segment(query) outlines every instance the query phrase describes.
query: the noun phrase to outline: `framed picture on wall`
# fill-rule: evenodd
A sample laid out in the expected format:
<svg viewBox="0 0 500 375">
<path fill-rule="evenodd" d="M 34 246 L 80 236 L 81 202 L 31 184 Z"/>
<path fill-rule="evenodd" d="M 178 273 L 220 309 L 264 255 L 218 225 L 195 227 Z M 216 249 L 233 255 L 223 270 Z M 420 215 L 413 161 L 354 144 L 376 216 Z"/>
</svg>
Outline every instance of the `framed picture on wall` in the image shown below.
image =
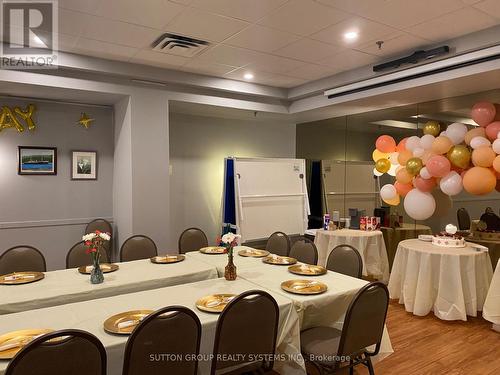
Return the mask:
<svg viewBox="0 0 500 375">
<path fill-rule="evenodd" d="M 57 148 L 53 147 L 18 146 L 18 175 L 57 175 Z"/>
<path fill-rule="evenodd" d="M 93 151 L 72 151 L 72 163 L 71 180 L 97 180 L 97 152 Z"/>
</svg>

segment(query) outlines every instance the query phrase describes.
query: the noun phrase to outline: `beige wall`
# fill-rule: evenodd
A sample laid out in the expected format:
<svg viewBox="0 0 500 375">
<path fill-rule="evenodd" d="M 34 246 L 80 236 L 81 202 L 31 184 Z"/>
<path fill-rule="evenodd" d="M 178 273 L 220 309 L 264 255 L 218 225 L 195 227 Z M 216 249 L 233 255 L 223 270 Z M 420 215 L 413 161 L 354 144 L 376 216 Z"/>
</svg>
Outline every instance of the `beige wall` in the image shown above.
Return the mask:
<svg viewBox="0 0 500 375">
<path fill-rule="evenodd" d="M 256 121 L 237 120 L 170 113 L 170 164 L 171 168 L 170 185 L 170 200 L 171 236 L 170 245 L 172 249 L 177 249 L 177 238 L 184 229 L 191 226 L 199 227 L 206 232 L 210 242 L 214 242 L 215 237 L 220 234 L 221 218 L 221 206 L 223 182 L 223 159 L 228 156 L 247 157 L 295 157 L 295 125 Z"/>
</svg>

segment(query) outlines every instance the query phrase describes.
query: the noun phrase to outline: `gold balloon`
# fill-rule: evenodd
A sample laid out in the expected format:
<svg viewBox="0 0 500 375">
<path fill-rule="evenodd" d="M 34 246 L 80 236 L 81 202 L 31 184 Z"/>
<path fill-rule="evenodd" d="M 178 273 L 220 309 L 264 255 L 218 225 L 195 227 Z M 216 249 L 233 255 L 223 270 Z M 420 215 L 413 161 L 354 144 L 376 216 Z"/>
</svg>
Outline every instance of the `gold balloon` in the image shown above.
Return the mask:
<svg viewBox="0 0 500 375">
<path fill-rule="evenodd" d="M 372 154 L 372 158 L 374 162 L 376 162 L 381 159 L 383 158 L 388 159 L 390 155 L 389 153 L 384 153 L 376 149 L 375 149 Z"/>
<path fill-rule="evenodd" d="M 14 114 L 10 108 L 6 106 L 3 106 L 0 115 L 0 131 L 4 129 L 11 128 L 16 128 L 19 132 L 23 132 L 24 128 Z"/>
<path fill-rule="evenodd" d="M 423 125 L 423 133 L 432 135 L 436 137 L 437 136 L 440 134 L 441 127 L 438 121 L 429 121 Z"/>
<path fill-rule="evenodd" d="M 386 173 L 390 170 L 391 166 L 391 164 L 389 160 L 387 159 L 380 159 L 376 161 L 375 166 L 376 170 L 381 173 Z"/>
<path fill-rule="evenodd" d="M 37 127 L 36 126 L 32 117 L 36 109 L 35 105 L 31 104 L 29 104 L 24 112 L 21 108 L 17 107 L 14 108 L 14 112 L 25 121 L 27 126 L 29 130 L 33 130 Z"/>
<path fill-rule="evenodd" d="M 406 164 L 406 168 L 407 172 L 413 176 L 415 176 L 419 173 L 423 166 L 423 161 L 419 158 L 413 157 L 408 160 Z"/>
<path fill-rule="evenodd" d="M 399 195 L 395 195 L 397 196 L 392 199 L 388 200 L 383 199 L 384 202 L 392 206 L 398 206 L 400 203 L 400 197 Z"/>
<path fill-rule="evenodd" d="M 448 151 L 447 156 L 451 163 L 453 165 L 459 168 L 464 169 L 468 168 L 471 158 L 471 153 L 469 149 L 463 145 L 455 145 Z"/>
</svg>

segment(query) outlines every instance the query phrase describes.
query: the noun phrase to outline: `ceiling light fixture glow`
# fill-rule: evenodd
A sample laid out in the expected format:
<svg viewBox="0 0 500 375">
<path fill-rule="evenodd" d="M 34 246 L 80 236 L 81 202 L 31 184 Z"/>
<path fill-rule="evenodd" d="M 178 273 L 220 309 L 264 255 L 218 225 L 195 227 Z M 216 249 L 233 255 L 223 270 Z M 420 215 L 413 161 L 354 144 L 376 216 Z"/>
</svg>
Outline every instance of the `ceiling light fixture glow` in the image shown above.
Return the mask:
<svg viewBox="0 0 500 375">
<path fill-rule="evenodd" d="M 244 75 L 244 79 L 248 80 L 252 80 L 254 77 L 255 76 L 251 73 L 245 73 Z"/>
<path fill-rule="evenodd" d="M 352 41 L 358 38 L 358 32 L 356 31 L 351 31 L 344 33 L 344 39 L 348 41 Z"/>
</svg>

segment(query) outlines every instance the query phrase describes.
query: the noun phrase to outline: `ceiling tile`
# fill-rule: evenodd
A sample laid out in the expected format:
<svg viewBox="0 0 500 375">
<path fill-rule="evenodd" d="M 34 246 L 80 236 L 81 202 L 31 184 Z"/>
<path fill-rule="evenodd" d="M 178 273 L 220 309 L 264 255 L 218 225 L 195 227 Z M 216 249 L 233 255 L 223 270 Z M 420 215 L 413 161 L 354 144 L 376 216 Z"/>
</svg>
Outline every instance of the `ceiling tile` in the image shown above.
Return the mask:
<svg viewBox="0 0 500 375">
<path fill-rule="evenodd" d="M 193 72 L 201 74 L 205 74 L 218 76 L 222 76 L 238 68 L 238 67 L 221 64 L 214 63 L 193 59 L 189 60 L 181 69 L 186 71 Z"/>
<path fill-rule="evenodd" d="M 327 43 L 329 43 L 341 46 L 355 46 L 360 45 L 369 41 L 376 40 L 388 35 L 398 32 L 399 31 L 395 29 L 382 24 L 359 17 L 352 17 L 320 31 L 312 35 L 311 38 Z M 358 39 L 351 41 L 346 41 L 343 34 L 350 31 L 358 32 Z"/>
<path fill-rule="evenodd" d="M 301 38 L 292 34 L 258 25 L 254 25 L 245 29 L 231 38 L 228 39 L 223 43 L 235 46 L 254 50 L 264 52 L 271 52 L 283 47 Z"/>
<path fill-rule="evenodd" d="M 267 72 L 276 73 L 284 73 L 290 70 L 297 68 L 303 64 L 303 63 L 297 60 L 290 59 L 283 57 L 275 56 L 267 54 L 259 54 L 254 57 L 253 61 L 244 68 L 260 70 Z"/>
<path fill-rule="evenodd" d="M 88 23 L 92 18 L 92 16 L 86 14 L 65 9 L 59 9 L 58 18 L 58 29 L 59 33 L 68 35 L 79 36 L 83 31 Z"/>
<path fill-rule="evenodd" d="M 85 29 L 81 35 L 86 38 L 96 40 L 122 45 L 139 48 L 143 48 L 149 46 L 161 33 L 161 31 L 118 21 L 115 21 L 100 17 L 89 16 L 89 21 Z"/>
<path fill-rule="evenodd" d="M 427 40 L 405 33 L 400 32 L 392 36 L 384 38 L 383 43 L 381 48 L 374 42 L 367 43 L 358 47 L 359 50 L 373 55 L 384 56 L 392 56 L 396 54 L 411 53 L 418 49 L 424 48 L 431 43 Z"/>
<path fill-rule="evenodd" d="M 200 61 L 205 61 L 228 65 L 235 66 L 243 66 L 248 64 L 257 60 L 259 56 L 258 52 L 231 46 L 220 44 L 211 48 L 204 52 L 200 55 L 195 58 Z"/>
<path fill-rule="evenodd" d="M 498 22 L 496 19 L 480 11 L 470 7 L 467 7 L 412 27 L 406 30 L 409 32 L 420 37 L 439 42 L 464 35 L 470 33 L 493 26 Z"/>
<path fill-rule="evenodd" d="M 275 9 L 288 1 L 289 0 L 250 0 L 252 1 L 244 0 L 195 0 L 192 4 L 192 6 L 204 9 L 211 12 L 252 22 L 256 21 L 263 17 Z"/>
<path fill-rule="evenodd" d="M 136 53 L 137 53 L 137 49 L 135 48 L 93 40 L 83 38 L 79 38 L 74 47 L 69 51 L 76 53 L 106 59 L 122 60 L 126 61 Z"/>
<path fill-rule="evenodd" d="M 411 0 L 319 0 L 321 3 L 330 5 L 335 7 L 384 24 L 393 27 L 402 29 L 459 9 L 467 5 L 460 0 L 417 0 L 419 1 Z"/>
<path fill-rule="evenodd" d="M 150 0 L 146 1 L 128 0 L 106 0 L 102 1 L 98 9 L 98 15 L 103 17 L 145 26 L 158 29 L 161 29 L 176 16 L 184 10 L 185 6 L 171 2 L 167 0 Z"/>
<path fill-rule="evenodd" d="M 336 68 L 340 71 L 343 71 L 357 68 L 377 62 L 379 58 L 370 54 L 354 50 L 347 50 L 340 53 L 325 59 L 318 61 L 319 64 L 329 66 Z"/>
<path fill-rule="evenodd" d="M 134 55 L 130 60 L 130 62 L 155 66 L 169 68 L 177 68 L 183 65 L 189 61 L 189 59 L 184 57 L 166 54 L 149 50 L 141 50 Z"/>
<path fill-rule="evenodd" d="M 500 19 L 500 5 L 498 0 L 484 0 L 479 3 L 474 5 L 474 7 L 486 13 L 499 19 Z"/>
<path fill-rule="evenodd" d="M 263 25 L 303 36 L 307 36 L 319 31 L 326 27 L 341 21 L 349 17 L 345 12 L 328 7 L 321 4 L 316 1 L 310 0 L 291 0 L 274 12 L 257 23 Z"/>
<path fill-rule="evenodd" d="M 92 14 L 96 14 L 96 12 L 101 1 L 101 0 L 59 0 L 58 3 L 59 8 L 63 8 Z"/>
<path fill-rule="evenodd" d="M 275 54 L 307 62 L 312 62 L 314 63 L 324 58 L 335 54 L 342 50 L 342 48 L 307 38 L 302 39 L 276 51 Z"/>
<path fill-rule="evenodd" d="M 287 75 L 307 80 L 316 80 L 325 77 L 333 75 L 339 71 L 333 67 L 329 67 L 313 64 L 305 64 L 300 67 L 287 72 Z"/>
<path fill-rule="evenodd" d="M 287 87 L 285 88 L 296 86 L 306 82 L 305 80 L 297 78 L 284 75 L 274 74 L 269 73 L 261 71 L 252 71 L 254 78 L 250 81 L 252 82 L 260 84 L 278 87 Z M 245 68 L 241 68 L 223 76 L 226 78 L 249 82 L 249 81 L 244 79 L 244 75 L 248 70 Z"/>
<path fill-rule="evenodd" d="M 166 30 L 184 35 L 214 42 L 220 42 L 229 37 L 237 33 L 249 25 L 248 23 L 231 18 L 210 13 L 200 10 L 192 8 L 187 8 L 171 22 L 166 26 Z"/>
</svg>

